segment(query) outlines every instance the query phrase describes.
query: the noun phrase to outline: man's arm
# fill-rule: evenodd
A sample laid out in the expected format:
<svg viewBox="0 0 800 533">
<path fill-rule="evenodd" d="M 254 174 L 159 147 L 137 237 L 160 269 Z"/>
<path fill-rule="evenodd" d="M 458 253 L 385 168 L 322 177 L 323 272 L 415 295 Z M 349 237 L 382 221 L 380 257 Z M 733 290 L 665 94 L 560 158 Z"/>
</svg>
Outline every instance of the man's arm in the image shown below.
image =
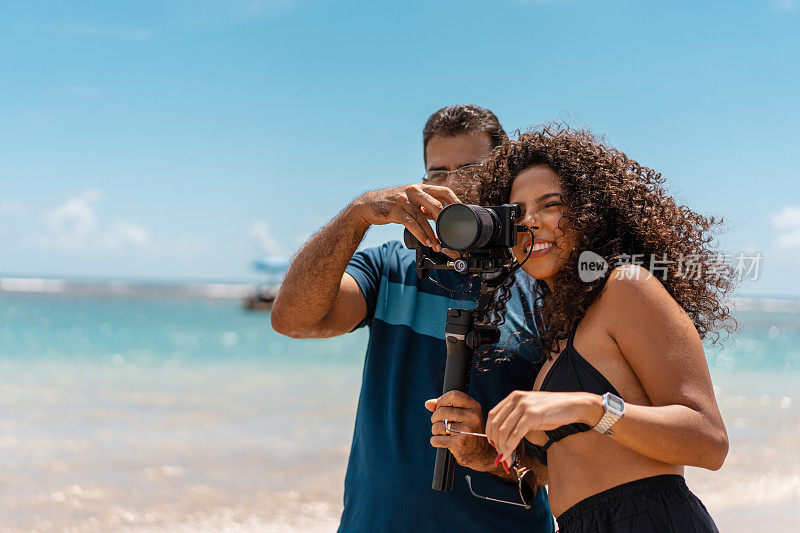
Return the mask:
<svg viewBox="0 0 800 533">
<path fill-rule="evenodd" d="M 415 184 L 365 193 L 347 206 L 343 211 L 303 246 L 294 259 L 282 283 L 271 310 L 271 326 L 280 333 L 296 338 L 316 338 L 336 336 L 350 331 L 366 317 L 367 307 L 364 296 L 355 280 L 344 271 L 370 225 L 396 223 L 404 225 L 421 241 L 440 250 L 439 242 L 427 219 L 438 215 L 445 205 L 459 201 L 454 193 L 445 187 Z"/>
<path fill-rule="evenodd" d="M 350 331 L 365 318 L 367 309 L 364 296 L 354 279 L 343 272 L 370 225 L 358 215 L 352 203 L 304 245 L 294 259 L 282 283 L 271 310 L 271 324 L 275 331 L 295 338 L 313 338 L 331 337 Z"/>
</svg>

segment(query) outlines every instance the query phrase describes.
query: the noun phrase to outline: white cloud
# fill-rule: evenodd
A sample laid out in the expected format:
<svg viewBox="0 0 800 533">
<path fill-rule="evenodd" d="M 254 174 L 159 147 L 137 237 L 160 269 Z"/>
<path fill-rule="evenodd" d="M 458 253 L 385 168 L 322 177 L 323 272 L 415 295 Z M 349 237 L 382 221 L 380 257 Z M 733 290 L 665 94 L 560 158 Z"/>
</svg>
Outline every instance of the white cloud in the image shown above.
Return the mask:
<svg viewBox="0 0 800 533">
<path fill-rule="evenodd" d="M 772 225 L 778 232 L 776 242 L 779 248 L 786 250 L 795 250 L 800 253 L 800 208 L 793 206 L 785 206 L 780 212 L 772 216 Z"/>
<path fill-rule="evenodd" d="M 795 12 L 797 5 L 797 0 L 778 0 L 771 3 L 773 8 L 779 11 L 788 12 Z"/>
<path fill-rule="evenodd" d="M 102 197 L 102 192 L 90 188 L 79 195 L 68 199 L 62 204 L 44 214 L 42 230 L 34 236 L 34 242 L 42 247 L 64 250 L 81 250 L 95 248 L 110 250 L 119 250 L 125 248 L 146 246 L 150 241 L 150 235 L 148 230 L 142 226 L 128 221 L 118 221 L 105 228 L 101 225 L 95 210 L 95 205 Z"/>
<path fill-rule="evenodd" d="M 106 247 L 113 250 L 117 250 L 131 246 L 140 247 L 147 245 L 150 240 L 149 232 L 146 228 L 130 222 L 121 221 L 113 224 L 103 236 L 103 240 Z"/>
<path fill-rule="evenodd" d="M 9 217 L 19 217 L 25 215 L 30 211 L 26 203 L 20 200 L 15 199 L 0 201 L 0 216 Z"/>
<path fill-rule="evenodd" d="M 778 238 L 777 243 L 779 247 L 786 249 L 796 249 L 800 250 L 800 230 L 794 231 L 796 232 L 780 235 Z"/>
<path fill-rule="evenodd" d="M 772 216 L 772 222 L 774 227 L 779 230 L 794 229 L 800 228 L 800 208 L 793 206 L 785 206 L 780 212 Z"/>
<path fill-rule="evenodd" d="M 280 255 L 284 255 L 285 251 L 276 239 L 272 235 L 266 222 L 262 221 L 257 221 L 252 224 L 249 232 L 260 248 L 261 252 L 266 253 Z"/>
<path fill-rule="evenodd" d="M 65 203 L 45 214 L 44 218 L 45 232 L 42 236 L 41 243 L 48 243 L 57 248 L 79 248 L 83 246 L 97 227 L 97 218 L 92 205 L 94 201 L 88 193 L 81 196 L 68 199 Z"/>
</svg>

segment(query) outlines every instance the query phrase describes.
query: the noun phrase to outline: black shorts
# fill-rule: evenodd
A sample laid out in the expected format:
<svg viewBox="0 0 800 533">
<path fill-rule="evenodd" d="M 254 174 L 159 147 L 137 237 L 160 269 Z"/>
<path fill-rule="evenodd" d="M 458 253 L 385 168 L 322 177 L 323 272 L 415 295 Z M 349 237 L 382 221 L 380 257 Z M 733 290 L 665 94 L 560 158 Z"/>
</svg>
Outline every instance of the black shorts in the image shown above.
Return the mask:
<svg viewBox="0 0 800 533">
<path fill-rule="evenodd" d="M 718 532 L 717 527 L 703 504 L 686 486 L 684 478 L 679 475 L 659 475 L 623 484 L 589 497 L 572 506 L 557 518 L 560 533 L 575 533 L 604 532 L 625 533 L 630 532 L 643 533 L 654 532 L 697 533 Z"/>
</svg>

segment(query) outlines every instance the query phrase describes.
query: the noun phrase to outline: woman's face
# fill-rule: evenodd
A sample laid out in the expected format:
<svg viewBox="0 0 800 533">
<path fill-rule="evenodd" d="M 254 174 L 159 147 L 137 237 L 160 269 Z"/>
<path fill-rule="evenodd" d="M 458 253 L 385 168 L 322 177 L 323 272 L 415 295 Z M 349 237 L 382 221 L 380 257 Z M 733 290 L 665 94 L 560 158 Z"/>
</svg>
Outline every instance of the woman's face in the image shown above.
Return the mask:
<svg viewBox="0 0 800 533">
<path fill-rule="evenodd" d="M 537 279 L 544 280 L 552 290 L 552 278 L 564 266 L 571 251 L 578 242 L 576 233 L 569 229 L 568 221 L 563 215 L 562 189 L 558 176 L 548 167 L 539 165 L 527 168 L 519 174 L 512 184 L 510 202 L 520 204 L 522 217 L 517 223 L 530 227 L 534 237 L 533 243 L 529 232 L 518 233 L 518 244 L 512 249 L 518 262 L 523 262 L 532 246 L 531 256 L 522 267 L 528 274 Z"/>
</svg>

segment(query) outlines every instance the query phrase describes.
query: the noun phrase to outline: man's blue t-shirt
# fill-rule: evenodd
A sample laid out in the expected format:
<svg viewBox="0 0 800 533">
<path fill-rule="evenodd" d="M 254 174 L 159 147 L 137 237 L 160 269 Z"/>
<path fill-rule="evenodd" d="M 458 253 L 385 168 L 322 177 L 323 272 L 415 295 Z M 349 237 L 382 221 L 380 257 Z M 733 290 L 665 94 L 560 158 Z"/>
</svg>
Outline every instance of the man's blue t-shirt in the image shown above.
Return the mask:
<svg viewBox="0 0 800 533">
<path fill-rule="evenodd" d="M 478 288 L 464 277 L 448 271 L 428 271 L 445 289 L 426 278 L 417 279 L 414 253 L 396 240 L 381 246 L 357 252 L 346 269 L 359 285 L 367 303 L 367 317 L 362 324 L 371 327 L 354 432 L 345 482 L 344 507 L 339 531 L 510 531 L 553 532 L 553 523 L 544 489 L 539 489 L 534 506 L 530 510 L 479 499 L 470 494 L 464 475 L 470 474 L 477 494 L 510 501 L 520 501 L 516 485 L 489 474 L 479 473 L 457 465 L 453 492 L 435 492 L 431 487 L 436 451 L 430 444 L 431 431 L 430 414 L 424 407 L 425 400 L 441 396 L 446 357 L 444 332 L 447 308 L 473 308 L 475 297 L 465 302 L 465 295 L 451 291 Z M 481 403 L 483 415 L 515 389 L 532 390 L 540 353 L 530 340 L 534 325 L 530 294 L 516 282 L 509 303 L 500 346 L 512 346 L 515 353 L 506 361 L 489 365 L 486 373 L 472 368 L 469 395 Z"/>
</svg>

